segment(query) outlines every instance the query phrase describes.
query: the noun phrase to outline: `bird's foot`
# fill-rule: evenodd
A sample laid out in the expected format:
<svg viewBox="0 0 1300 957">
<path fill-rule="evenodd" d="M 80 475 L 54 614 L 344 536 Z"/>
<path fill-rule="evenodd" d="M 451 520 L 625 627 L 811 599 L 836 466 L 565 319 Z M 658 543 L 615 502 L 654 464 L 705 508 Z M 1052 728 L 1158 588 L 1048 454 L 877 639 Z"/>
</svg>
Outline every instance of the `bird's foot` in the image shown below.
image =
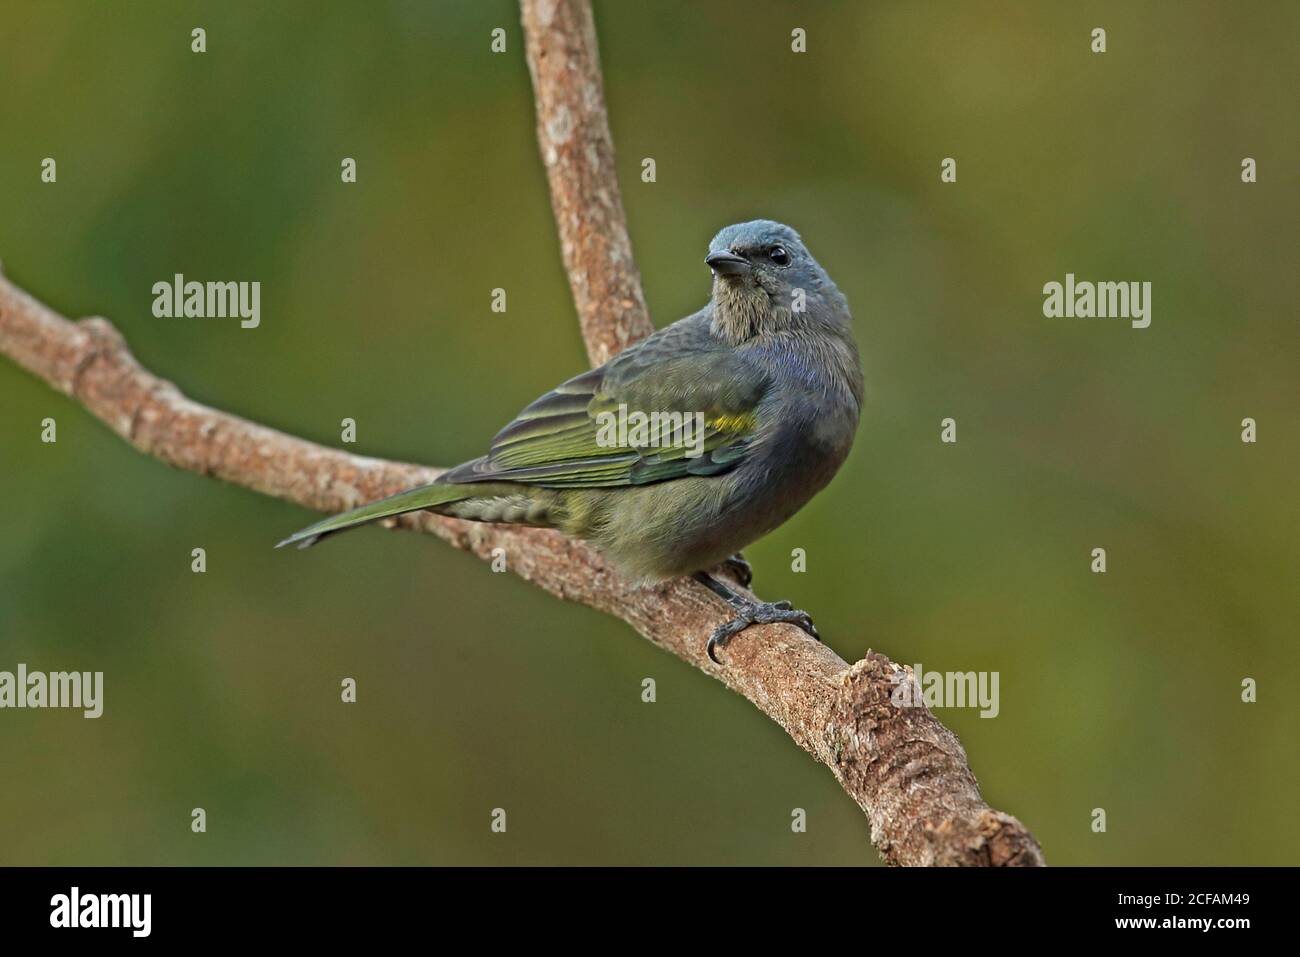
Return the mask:
<svg viewBox="0 0 1300 957">
<path fill-rule="evenodd" d="M 708 641 L 706 651 L 710 660 L 720 664 L 716 655 L 716 649 L 727 642 L 731 637 L 753 624 L 788 623 L 800 628 L 816 640 L 820 638 L 811 618 L 806 612 L 794 609 L 789 601 L 780 601 L 773 603 L 760 602 L 736 592 L 707 573 L 698 572 L 693 577 L 727 602 L 736 612 L 735 617 L 716 628 Z"/>
<path fill-rule="evenodd" d="M 729 570 L 741 586 L 748 588 L 753 580 L 753 570 L 749 562 L 738 552 L 721 562 L 721 566 Z"/>
<path fill-rule="evenodd" d="M 774 603 L 758 602 L 751 603 L 748 608 L 738 610 L 737 616 L 717 627 L 707 642 L 706 651 L 710 659 L 716 663 L 720 663 L 716 655 L 716 649 L 724 645 L 733 636 L 753 624 L 786 623 L 795 625 L 815 639 L 820 641 L 820 637 L 810 616 L 804 611 L 792 608 L 791 603 L 787 601 L 779 601 Z"/>
</svg>

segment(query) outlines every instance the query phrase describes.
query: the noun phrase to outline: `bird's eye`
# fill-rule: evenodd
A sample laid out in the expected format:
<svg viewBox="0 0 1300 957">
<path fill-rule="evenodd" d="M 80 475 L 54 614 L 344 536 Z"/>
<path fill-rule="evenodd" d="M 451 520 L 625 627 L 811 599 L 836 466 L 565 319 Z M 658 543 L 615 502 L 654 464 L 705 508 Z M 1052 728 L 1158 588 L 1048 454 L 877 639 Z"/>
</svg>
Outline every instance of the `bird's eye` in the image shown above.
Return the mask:
<svg viewBox="0 0 1300 957">
<path fill-rule="evenodd" d="M 769 251 L 768 255 L 772 262 L 779 266 L 785 266 L 789 264 L 790 260 L 789 254 L 783 246 L 774 246 Z"/>
</svg>

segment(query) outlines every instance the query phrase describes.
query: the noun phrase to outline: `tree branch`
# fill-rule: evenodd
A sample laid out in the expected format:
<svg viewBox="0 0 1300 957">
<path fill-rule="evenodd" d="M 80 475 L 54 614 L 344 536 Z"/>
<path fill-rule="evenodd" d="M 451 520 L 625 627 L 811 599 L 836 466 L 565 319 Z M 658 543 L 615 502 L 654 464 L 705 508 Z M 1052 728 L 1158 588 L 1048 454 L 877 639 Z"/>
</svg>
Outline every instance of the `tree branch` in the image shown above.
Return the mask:
<svg viewBox="0 0 1300 957">
<path fill-rule="evenodd" d="M 596 36 L 589 2 L 568 0 L 521 0 L 527 59 L 535 93 L 538 142 L 548 181 L 564 261 L 591 365 L 600 366 L 620 350 L 654 331 L 633 257 L 614 161 L 614 152 L 606 112 Z"/>
<path fill-rule="evenodd" d="M 704 655 L 705 640 L 730 610 L 689 579 L 637 588 L 622 578 L 588 546 L 551 531 L 469 523 L 422 513 L 388 523 L 432 533 L 485 559 L 503 547 L 511 570 L 562 599 L 579 602 L 623 619 L 655 644 L 717 678 L 752 702 L 832 772 L 869 818 L 872 840 L 888 863 L 915 865 L 1041 865 L 1041 847 L 1019 821 L 984 804 L 959 740 L 924 707 L 900 708 L 890 701 L 898 682 L 913 681 L 910 671 L 873 652 L 852 666 L 792 625 L 753 626 L 731 639 L 719 667 Z M 195 403 L 138 364 L 115 329 L 100 317 L 71 323 L 0 276 L 0 352 L 82 405 L 140 451 L 182 469 L 206 474 L 319 511 L 334 512 L 432 480 L 439 469 L 356 456 L 315 444 Z M 592 361 L 601 360 L 649 329 L 618 196 L 589 9 L 585 0 L 521 1 L 539 107 L 539 134 L 570 275 Z M 559 109 L 569 110 L 569 119 L 555 124 Z M 578 139 L 561 135 L 566 124 Z"/>
</svg>

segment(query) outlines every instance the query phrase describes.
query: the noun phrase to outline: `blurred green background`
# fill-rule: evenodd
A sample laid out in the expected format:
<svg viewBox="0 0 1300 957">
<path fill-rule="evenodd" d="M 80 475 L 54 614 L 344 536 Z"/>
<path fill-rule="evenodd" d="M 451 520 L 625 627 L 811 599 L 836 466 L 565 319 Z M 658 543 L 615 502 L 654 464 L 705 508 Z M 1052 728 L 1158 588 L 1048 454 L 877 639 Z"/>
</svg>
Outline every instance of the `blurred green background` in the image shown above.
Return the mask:
<svg viewBox="0 0 1300 957">
<path fill-rule="evenodd" d="M 849 661 L 871 647 L 928 669 L 1000 671 L 1001 715 L 940 711 L 964 743 L 989 802 L 1024 819 L 1055 864 L 1296 863 L 1297 499 L 1297 96 L 1296 3 L 1022 3 L 603 3 L 596 10 L 624 199 L 651 310 L 661 326 L 699 307 L 709 292 L 705 245 L 721 225 L 761 215 L 793 223 L 851 300 L 870 391 L 856 448 L 842 475 L 789 524 L 749 550 L 761 594 L 811 609 L 827 641 Z M 106 713 L 0 711 L 0 862 L 8 864 L 875 864 L 864 818 L 831 777 L 749 704 L 608 617 L 560 601 L 429 538 L 370 529 L 305 554 L 270 549 L 309 512 L 143 458 L 63 397 L 0 359 L 0 668 L 104 670 Z M 330 445 L 353 416 L 363 453 L 443 465 L 470 458 L 524 403 L 585 366 L 534 138 L 531 94 L 514 3 L 0 2 L 0 255 L 11 278 L 64 314 L 109 316 L 145 365 L 201 401 Z M 1070 271 L 1082 279 L 1152 281 L 1153 325 L 1043 318 L 1041 286 Z M 262 281 L 262 324 L 153 318 L 151 284 L 180 272 L 190 278 Z M 359 680 L 359 703 L 339 703 L 341 677 Z M 938 442 L 942 417 L 957 418 L 959 443 Z M 1259 421 L 1258 445 L 1239 441 L 1242 417 Z M 358 159 L 359 183 L 340 183 L 342 157 Z M 1259 681 L 1259 704 L 1239 702 L 1243 677 Z M 508 834 L 489 832 L 491 808 L 508 810 Z M 43 417 L 57 418 L 58 444 L 38 441 Z M 1259 183 L 1240 182 L 1242 157 L 1259 161 Z M 1108 53 L 1089 51 L 1092 27 L 1108 29 Z M 58 184 L 39 182 L 43 157 L 57 158 Z M 1108 549 L 1109 573 L 1088 572 L 1096 546 Z M 944 156 L 958 159 L 958 183 L 939 182 Z M 190 53 L 192 27 L 207 29 L 208 53 Z M 790 572 L 793 547 L 808 549 L 808 573 Z M 793 807 L 808 810 L 808 833 L 790 833 Z M 190 833 L 194 806 L 208 810 L 208 833 Z M 807 29 L 808 53 L 790 53 L 793 27 Z M 193 547 L 207 548 L 208 573 L 190 572 Z M 658 182 L 640 182 L 641 158 L 656 158 Z M 657 679 L 658 703 L 641 703 L 642 678 Z M 505 56 L 488 50 L 496 26 L 509 33 Z M 496 286 L 508 289 L 508 313 L 488 309 Z M 1109 815 L 1105 835 L 1089 828 L 1096 807 Z"/>
</svg>

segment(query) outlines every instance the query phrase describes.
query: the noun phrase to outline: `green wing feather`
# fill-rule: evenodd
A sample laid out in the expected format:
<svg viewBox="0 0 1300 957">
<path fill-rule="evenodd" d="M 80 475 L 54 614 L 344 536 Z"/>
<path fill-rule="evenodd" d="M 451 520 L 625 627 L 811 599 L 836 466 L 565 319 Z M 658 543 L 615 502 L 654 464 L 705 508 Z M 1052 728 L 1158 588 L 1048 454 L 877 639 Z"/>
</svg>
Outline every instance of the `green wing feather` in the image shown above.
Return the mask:
<svg viewBox="0 0 1300 957">
<path fill-rule="evenodd" d="M 735 351 L 714 341 L 704 324 L 687 320 L 664 330 L 603 366 L 571 379 L 529 405 L 493 439 L 488 455 L 451 470 L 442 480 L 453 483 L 513 482 L 551 488 L 586 488 L 642 485 L 690 475 L 712 475 L 730 470 L 742 461 L 757 424 L 756 408 L 769 387 L 767 377 L 744 362 Z M 648 420 L 643 442 L 631 445 L 607 426 L 619 414 L 643 413 Z M 683 420 L 695 427 L 702 415 L 702 434 L 673 433 Z"/>
<path fill-rule="evenodd" d="M 511 484 L 558 489 L 638 486 L 693 475 L 716 475 L 730 470 L 742 461 L 756 430 L 758 405 L 768 390 L 768 378 L 711 336 L 699 315 L 667 327 L 599 368 L 579 375 L 533 402 L 494 438 L 488 454 L 444 473 L 436 482 L 323 520 L 300 531 L 280 543 L 307 547 L 327 536 L 387 517 L 480 496 L 511 495 Z M 601 413 L 620 413 L 643 412 L 660 427 L 648 429 L 643 445 L 614 444 L 609 429 L 602 431 Z M 703 432 L 688 444 L 673 438 L 671 413 L 703 416 Z M 511 483 L 502 487 L 481 486 L 477 483 Z"/>
</svg>

